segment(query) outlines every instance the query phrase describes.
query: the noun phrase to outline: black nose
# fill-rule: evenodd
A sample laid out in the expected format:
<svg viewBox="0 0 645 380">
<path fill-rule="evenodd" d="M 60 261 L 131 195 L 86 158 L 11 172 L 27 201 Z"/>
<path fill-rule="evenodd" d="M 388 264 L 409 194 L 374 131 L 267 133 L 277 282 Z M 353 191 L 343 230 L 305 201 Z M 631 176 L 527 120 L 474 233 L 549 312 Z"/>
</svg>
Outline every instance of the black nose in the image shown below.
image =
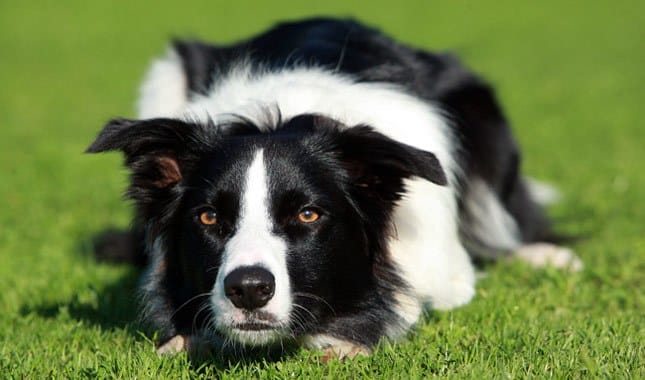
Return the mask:
<svg viewBox="0 0 645 380">
<path fill-rule="evenodd" d="M 267 270 L 258 266 L 247 266 L 238 268 L 229 273 L 224 280 L 224 289 L 226 295 L 237 308 L 242 308 L 247 310 L 251 310 L 259 308 L 263 306 L 273 297 L 275 289 L 275 280 L 273 275 Z"/>
</svg>

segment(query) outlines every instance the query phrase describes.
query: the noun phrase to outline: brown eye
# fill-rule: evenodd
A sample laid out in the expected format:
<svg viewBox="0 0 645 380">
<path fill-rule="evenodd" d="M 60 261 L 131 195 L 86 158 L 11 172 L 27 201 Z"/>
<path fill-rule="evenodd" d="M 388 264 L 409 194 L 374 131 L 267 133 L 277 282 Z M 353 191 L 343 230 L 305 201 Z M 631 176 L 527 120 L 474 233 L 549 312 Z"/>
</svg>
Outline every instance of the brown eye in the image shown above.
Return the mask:
<svg viewBox="0 0 645 380">
<path fill-rule="evenodd" d="M 320 214 L 314 210 L 310 208 L 306 208 L 301 211 L 298 215 L 298 220 L 303 223 L 312 223 L 316 221 L 320 218 Z"/>
<path fill-rule="evenodd" d="M 199 218 L 200 222 L 204 225 L 215 225 L 217 222 L 217 215 L 215 211 L 213 210 L 207 210 L 200 213 Z"/>
</svg>

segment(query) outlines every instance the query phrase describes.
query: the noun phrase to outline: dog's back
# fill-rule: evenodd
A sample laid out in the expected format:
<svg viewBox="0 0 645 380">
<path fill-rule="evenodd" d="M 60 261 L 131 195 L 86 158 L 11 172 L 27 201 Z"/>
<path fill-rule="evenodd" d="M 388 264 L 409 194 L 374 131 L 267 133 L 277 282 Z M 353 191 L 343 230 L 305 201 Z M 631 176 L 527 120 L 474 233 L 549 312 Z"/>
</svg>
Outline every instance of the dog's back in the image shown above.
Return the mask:
<svg viewBox="0 0 645 380">
<path fill-rule="evenodd" d="M 520 152 L 506 119 L 489 85 L 467 69 L 451 54 L 436 54 L 400 45 L 377 31 L 350 20 L 313 19 L 308 21 L 282 24 L 258 37 L 230 46 L 217 46 L 196 41 L 175 41 L 166 57 L 154 63 L 142 88 L 139 111 L 141 118 L 177 115 L 199 102 L 192 110 L 199 113 L 200 100 L 222 90 L 221 85 L 237 75 L 243 81 L 245 75 L 261 77 L 261 73 L 277 73 L 296 68 L 320 68 L 339 75 L 347 75 L 358 83 L 390 83 L 427 102 L 445 117 L 444 121 L 451 129 L 444 138 L 450 138 L 458 172 L 455 185 L 460 194 L 459 208 L 460 232 L 470 254 L 477 257 L 492 258 L 519 248 L 523 243 L 557 241 L 548 221 L 520 173 Z M 407 132 L 402 138 L 414 146 L 418 136 Z M 274 104 L 268 99 L 260 99 L 270 108 Z M 230 106 L 232 113 L 240 110 Z M 228 98 L 237 94 L 221 95 Z"/>
</svg>

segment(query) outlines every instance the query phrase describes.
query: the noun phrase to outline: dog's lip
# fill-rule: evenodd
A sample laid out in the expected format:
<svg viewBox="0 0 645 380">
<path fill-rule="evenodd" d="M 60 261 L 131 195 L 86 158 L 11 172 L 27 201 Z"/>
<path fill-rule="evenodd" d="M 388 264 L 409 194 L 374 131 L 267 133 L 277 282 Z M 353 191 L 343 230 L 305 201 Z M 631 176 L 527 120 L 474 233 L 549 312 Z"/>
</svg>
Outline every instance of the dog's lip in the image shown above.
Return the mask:
<svg viewBox="0 0 645 380">
<path fill-rule="evenodd" d="M 239 323 L 234 325 L 233 328 L 238 330 L 251 331 L 273 330 L 277 329 L 275 328 L 277 327 L 271 324 L 259 322 L 247 322 L 243 323 Z"/>
</svg>

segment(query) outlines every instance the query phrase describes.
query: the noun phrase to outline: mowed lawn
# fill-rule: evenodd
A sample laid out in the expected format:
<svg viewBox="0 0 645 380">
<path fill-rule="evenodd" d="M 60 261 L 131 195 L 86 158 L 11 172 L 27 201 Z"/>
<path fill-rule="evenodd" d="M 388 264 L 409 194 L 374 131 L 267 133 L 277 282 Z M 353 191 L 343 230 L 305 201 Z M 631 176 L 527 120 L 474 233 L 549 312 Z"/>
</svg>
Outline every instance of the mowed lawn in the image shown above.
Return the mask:
<svg viewBox="0 0 645 380">
<path fill-rule="evenodd" d="M 102 1 L 26 2 L 0 1 L 0 378 L 191 378 L 200 376 L 230 378 L 425 378 L 429 377 L 482 378 L 554 377 L 559 378 L 644 378 L 645 172 L 645 3 L 636 1 L 540 2 L 417 1 L 323 2 L 268 1 L 137 2 Z M 562 202 L 550 209 L 561 231 L 585 236 L 573 246 L 587 265 L 582 273 L 572 274 L 550 269 L 534 271 L 519 262 L 504 262 L 484 268 L 486 275 L 479 282 L 476 300 L 453 312 L 430 312 L 408 339 L 398 343 L 383 343 L 372 357 L 323 364 L 314 353 L 300 350 L 287 357 L 241 361 L 211 360 L 191 363 L 185 355 L 158 357 L 154 352 L 154 337 L 137 326 L 134 296 L 138 274 L 134 268 L 96 263 L 91 256 L 91 236 L 107 227 L 127 227 L 132 209 L 119 198 L 127 180 L 118 154 L 92 156 L 81 154 L 109 117 L 132 116 L 138 82 L 152 57 L 163 52 L 168 37 L 181 36 L 228 42 L 257 32 L 280 20 L 320 14 L 354 16 L 416 46 L 458 52 L 469 65 L 494 83 L 524 149 L 524 167 L 531 176 L 557 184 L 563 194 Z"/>
</svg>

